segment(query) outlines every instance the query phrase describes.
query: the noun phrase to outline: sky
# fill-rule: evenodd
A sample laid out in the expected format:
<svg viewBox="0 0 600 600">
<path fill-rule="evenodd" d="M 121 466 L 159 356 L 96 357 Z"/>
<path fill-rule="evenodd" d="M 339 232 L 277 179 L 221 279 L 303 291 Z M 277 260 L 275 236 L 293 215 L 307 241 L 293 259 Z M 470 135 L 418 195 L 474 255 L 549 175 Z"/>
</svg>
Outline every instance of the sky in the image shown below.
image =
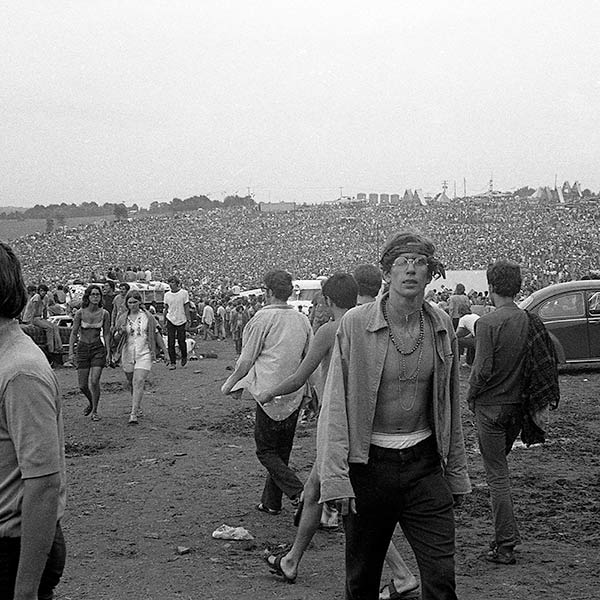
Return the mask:
<svg viewBox="0 0 600 600">
<path fill-rule="evenodd" d="M 3 117 L 0 121 L 0 206 L 92 202 L 122 202 L 141 205 L 204 194 L 215 200 L 250 192 L 257 201 L 317 202 L 360 193 L 403 193 L 406 187 L 436 194 L 447 180 L 449 196 L 485 192 L 492 177 L 494 189 L 507 190 L 580 180 L 584 189 L 600 190 L 600 36 L 600 3 L 593 1 L 549 2 L 521 0 L 431 1 L 220 1 L 89 0 L 0 1 L 0 94 Z"/>
</svg>

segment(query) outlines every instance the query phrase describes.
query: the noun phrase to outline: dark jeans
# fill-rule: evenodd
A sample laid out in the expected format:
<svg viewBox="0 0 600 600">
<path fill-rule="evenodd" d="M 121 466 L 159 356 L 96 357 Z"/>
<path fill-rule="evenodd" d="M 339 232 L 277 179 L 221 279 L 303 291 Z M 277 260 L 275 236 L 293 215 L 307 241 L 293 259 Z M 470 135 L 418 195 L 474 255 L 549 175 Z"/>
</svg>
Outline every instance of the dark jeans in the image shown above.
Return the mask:
<svg viewBox="0 0 600 600">
<path fill-rule="evenodd" d="M 440 462 L 433 438 L 429 438 L 410 449 L 396 450 L 371 446 L 368 465 L 350 463 L 350 477 L 356 498 L 357 514 L 351 514 L 344 519 L 346 538 L 346 600 L 377 600 L 385 555 L 397 523 L 399 523 L 414 552 L 420 571 L 422 600 L 456 600 L 454 555 L 455 551 L 455 528 L 452 493 L 442 473 Z"/>
<path fill-rule="evenodd" d="M 513 503 L 511 492 L 507 457 L 520 431 L 522 422 L 522 409 L 520 405 L 479 406 L 476 403 L 475 412 L 478 440 L 490 493 L 496 542 L 499 547 L 503 546 L 511 549 L 521 542 L 517 524 L 514 516 Z"/>
<path fill-rule="evenodd" d="M 168 341 L 167 345 L 170 363 L 175 365 L 176 361 L 175 340 L 177 340 L 181 356 L 182 363 L 187 362 L 186 332 L 185 334 L 186 323 L 176 326 L 167 319 L 166 318 L 167 328 L 167 335 Z"/>
<path fill-rule="evenodd" d="M 299 413 L 299 409 L 286 419 L 282 421 L 272 420 L 257 404 L 256 411 L 255 432 L 256 454 L 260 462 L 268 471 L 261 499 L 262 504 L 274 510 L 280 510 L 282 506 L 282 493 L 293 499 L 300 496 L 304 485 L 288 465 L 291 452 Z"/>
<path fill-rule="evenodd" d="M 470 334 L 466 335 L 468 336 L 458 338 L 459 350 L 459 354 L 462 353 L 462 349 L 466 349 L 466 364 L 472 365 L 474 360 L 475 352 L 475 337 Z"/>
<path fill-rule="evenodd" d="M 60 579 L 64 569 L 66 554 L 66 547 L 60 524 L 57 524 L 55 537 L 49 553 L 47 562 L 41 578 L 38 593 L 38 600 L 52 600 L 54 590 Z M 0 599 L 5 600 L 12 600 L 13 598 L 20 553 L 20 538 L 0 538 Z"/>
</svg>

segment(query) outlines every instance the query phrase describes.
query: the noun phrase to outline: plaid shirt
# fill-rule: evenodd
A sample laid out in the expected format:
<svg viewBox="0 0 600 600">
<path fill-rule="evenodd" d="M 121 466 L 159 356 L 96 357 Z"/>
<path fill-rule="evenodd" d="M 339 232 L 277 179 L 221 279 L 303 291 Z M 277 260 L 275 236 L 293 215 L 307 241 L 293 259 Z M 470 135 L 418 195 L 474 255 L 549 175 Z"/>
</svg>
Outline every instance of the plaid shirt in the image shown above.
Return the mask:
<svg viewBox="0 0 600 600">
<path fill-rule="evenodd" d="M 558 361 L 553 343 L 542 321 L 537 315 L 527 312 L 529 319 L 523 374 L 522 402 L 524 415 L 521 437 L 522 441 L 528 446 L 535 443 L 543 443 L 545 439 L 545 432 L 535 417 L 546 411 L 548 407 L 552 410 L 557 409 L 560 398 L 560 392 L 558 378 Z"/>
</svg>

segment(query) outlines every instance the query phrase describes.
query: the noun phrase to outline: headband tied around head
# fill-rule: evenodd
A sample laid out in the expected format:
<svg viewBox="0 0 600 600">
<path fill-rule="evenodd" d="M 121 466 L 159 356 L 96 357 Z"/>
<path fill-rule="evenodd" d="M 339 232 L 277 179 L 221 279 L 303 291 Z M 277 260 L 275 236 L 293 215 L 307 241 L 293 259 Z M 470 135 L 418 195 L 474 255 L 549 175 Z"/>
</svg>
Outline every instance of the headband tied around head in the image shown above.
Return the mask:
<svg viewBox="0 0 600 600">
<path fill-rule="evenodd" d="M 395 235 L 387 241 L 382 250 L 380 263 L 384 269 L 389 269 L 397 257 L 404 253 L 413 253 L 427 256 L 429 272 L 433 278 L 445 277 L 445 266 L 438 259 L 434 257 L 435 247 L 433 243 L 428 239 L 415 233 L 409 232 L 403 232 Z"/>
</svg>

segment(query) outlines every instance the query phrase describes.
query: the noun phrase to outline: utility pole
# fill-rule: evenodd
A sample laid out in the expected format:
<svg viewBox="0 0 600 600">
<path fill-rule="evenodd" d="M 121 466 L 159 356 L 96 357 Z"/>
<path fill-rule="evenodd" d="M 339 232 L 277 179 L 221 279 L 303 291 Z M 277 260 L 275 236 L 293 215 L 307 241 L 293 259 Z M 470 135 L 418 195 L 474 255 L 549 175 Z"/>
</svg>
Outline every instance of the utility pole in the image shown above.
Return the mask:
<svg viewBox="0 0 600 600">
<path fill-rule="evenodd" d="M 343 188 L 341 185 L 339 188 L 339 198 L 341 201 L 343 192 Z"/>
<path fill-rule="evenodd" d="M 463 178 L 464 195 L 465 198 L 467 196 L 466 187 L 466 178 Z"/>
<path fill-rule="evenodd" d="M 456 180 L 454 180 L 454 200 L 456 200 L 457 196 Z"/>
</svg>

